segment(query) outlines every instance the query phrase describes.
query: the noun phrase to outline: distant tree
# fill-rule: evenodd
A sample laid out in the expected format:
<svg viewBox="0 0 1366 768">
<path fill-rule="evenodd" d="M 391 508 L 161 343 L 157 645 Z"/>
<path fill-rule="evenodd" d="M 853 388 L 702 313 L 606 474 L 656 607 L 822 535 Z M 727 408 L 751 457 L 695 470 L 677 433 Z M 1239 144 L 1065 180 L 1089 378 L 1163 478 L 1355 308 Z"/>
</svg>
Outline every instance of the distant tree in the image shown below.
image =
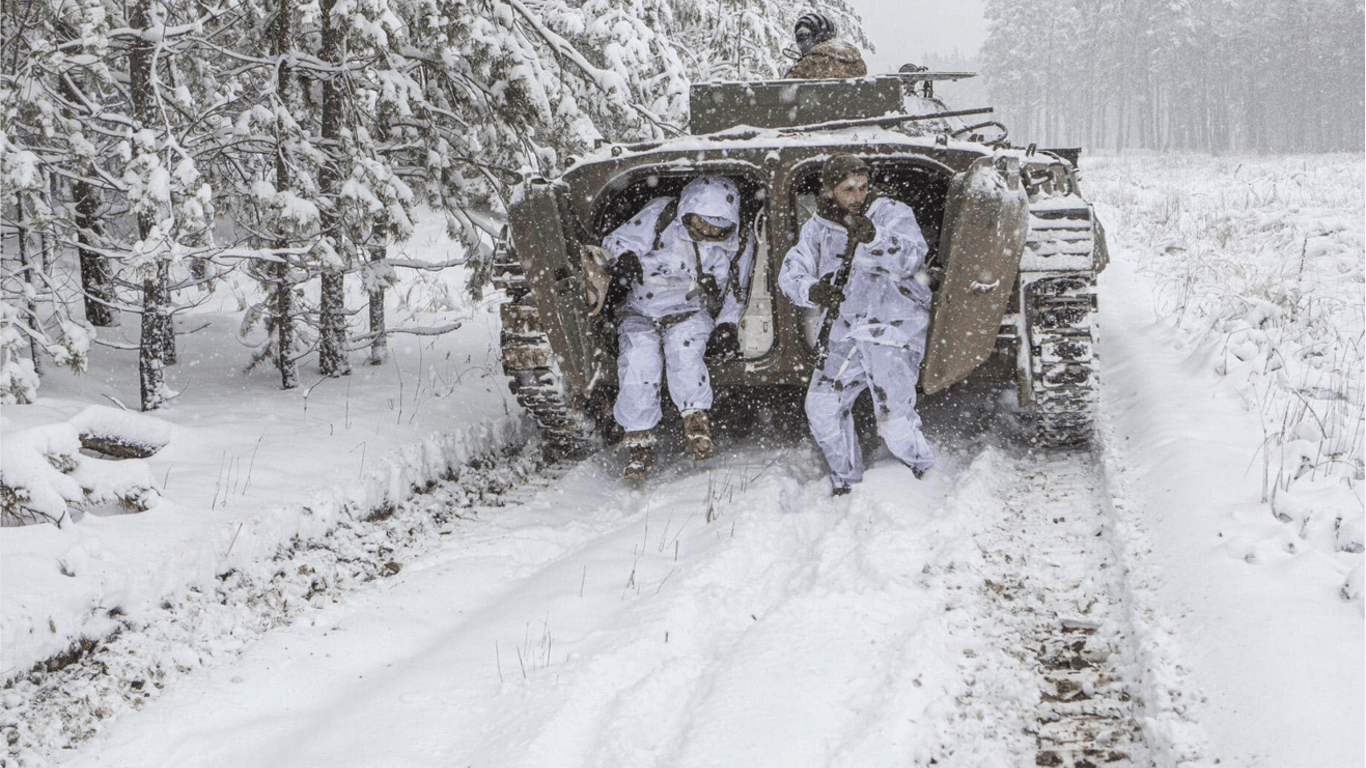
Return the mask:
<svg viewBox="0 0 1366 768">
<path fill-rule="evenodd" d="M 988 0 L 986 11 L 990 31 L 981 55 L 996 105 L 1031 140 L 1056 144 L 1083 142 L 1096 146 L 1222 151 L 1245 149 L 1273 151 L 1361 150 L 1366 142 L 1366 88 L 1363 84 L 1363 9 L 1358 0 L 1172 0 L 1154 14 L 1152 5 L 1134 0 L 1066 0 L 1046 3 L 1035 0 Z"/>
</svg>

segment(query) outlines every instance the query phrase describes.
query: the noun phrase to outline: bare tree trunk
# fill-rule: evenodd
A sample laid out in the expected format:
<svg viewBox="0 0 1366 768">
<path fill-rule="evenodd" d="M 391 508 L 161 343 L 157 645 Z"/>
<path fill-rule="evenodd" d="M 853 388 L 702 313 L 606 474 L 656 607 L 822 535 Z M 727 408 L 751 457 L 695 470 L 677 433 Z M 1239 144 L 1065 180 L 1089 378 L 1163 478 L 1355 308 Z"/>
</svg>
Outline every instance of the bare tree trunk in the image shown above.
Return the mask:
<svg viewBox="0 0 1366 768">
<path fill-rule="evenodd" d="M 276 348 L 277 364 L 281 374 L 281 388 L 286 390 L 298 387 L 298 373 L 294 350 L 294 321 L 293 286 L 289 279 L 290 267 L 286 260 L 272 266 L 275 273 L 274 295 L 277 342 Z"/>
<path fill-rule="evenodd" d="M 99 253 L 88 247 L 101 231 L 101 224 L 98 217 L 99 195 L 93 186 L 84 182 L 75 182 L 72 187 L 72 193 L 75 201 L 77 234 L 79 245 L 78 252 L 83 289 L 86 320 L 95 327 L 112 327 L 118 324 L 112 305 L 114 295 L 111 274 L 107 260 Z"/>
<path fill-rule="evenodd" d="M 369 292 L 369 329 L 372 336 L 369 354 L 369 365 L 382 365 L 389 357 L 387 342 L 386 322 L 384 305 L 386 293 L 383 282 L 375 281 L 376 287 Z M 370 249 L 370 258 L 372 263 L 383 262 L 387 254 L 387 239 L 379 226 L 376 226 L 373 231 Z"/>
<path fill-rule="evenodd" d="M 276 345 L 277 365 L 281 375 L 281 388 L 286 390 L 298 387 L 298 373 L 294 350 L 294 332 L 295 314 L 288 256 L 281 255 L 283 260 L 273 267 L 275 279 L 273 287 L 277 341 Z M 278 68 L 277 77 L 277 94 L 282 105 L 289 102 L 291 76 L 287 55 L 291 48 L 291 8 L 289 0 L 280 0 L 273 43 Z M 277 189 L 282 191 L 292 189 L 292 178 L 282 147 L 277 147 L 275 171 Z M 280 240 L 277 245 L 283 252 L 289 243 Z"/>
<path fill-rule="evenodd" d="M 98 190 L 87 182 L 77 181 L 72 183 L 72 195 L 75 203 L 77 236 L 80 245 L 78 252 L 84 298 L 85 318 L 94 327 L 113 327 L 118 321 L 111 304 L 113 297 L 112 278 L 107 260 L 99 253 L 88 247 L 101 233 L 101 223 L 99 217 L 100 198 Z M 63 96 L 69 103 L 77 104 L 82 101 L 69 77 L 61 80 L 60 89 Z M 77 117 L 68 111 L 68 117 Z"/>
<path fill-rule="evenodd" d="M 155 277 L 143 280 L 143 293 L 139 361 L 141 407 L 145 411 L 158 409 L 166 399 L 164 372 L 169 349 L 174 339 L 168 339 L 169 311 L 168 268 L 164 261 L 157 265 Z M 156 120 L 153 87 L 153 44 L 144 37 L 137 37 L 131 45 L 129 55 L 129 79 L 135 119 L 142 128 L 149 128 Z M 147 29 L 152 24 L 147 0 L 138 0 L 129 19 L 134 29 Z M 150 235 L 155 223 L 153 214 L 141 213 L 137 218 L 140 237 L 144 239 Z"/>
<path fill-rule="evenodd" d="M 322 194 L 330 199 L 324 209 L 322 230 L 324 235 L 332 234 L 339 255 L 345 261 L 348 248 L 341 215 L 339 211 L 341 171 L 337 164 L 341 161 L 342 97 L 340 85 L 342 58 L 342 34 L 334 16 L 336 0 L 322 0 L 322 60 L 333 66 L 333 70 L 324 77 L 322 84 L 322 143 L 333 152 L 319 176 Z M 326 376 L 349 375 L 350 367 L 345 347 L 346 339 L 345 282 L 344 267 L 324 266 L 321 279 L 320 314 L 320 366 Z"/>
<path fill-rule="evenodd" d="M 41 377 L 45 363 L 43 359 L 36 298 L 37 293 L 33 271 L 36 267 L 30 259 L 28 251 L 28 230 L 23 223 L 24 214 L 22 204 L 16 204 L 16 234 L 18 255 L 24 283 L 27 287 L 25 299 L 25 323 L 29 328 L 30 355 L 35 373 Z"/>
<path fill-rule="evenodd" d="M 325 375 L 334 377 L 348 375 L 352 372 L 345 347 L 346 337 L 346 314 L 344 306 L 345 275 L 336 269 L 327 269 L 321 276 L 320 322 L 321 326 L 320 351 L 320 362 L 322 371 Z"/>
<path fill-rule="evenodd" d="M 168 395 L 164 379 L 164 352 L 172 343 L 166 336 L 169 320 L 168 266 L 163 261 L 158 267 L 157 278 L 143 281 L 143 311 L 141 327 L 139 364 L 141 404 L 144 411 L 158 409 L 165 401 Z"/>
</svg>

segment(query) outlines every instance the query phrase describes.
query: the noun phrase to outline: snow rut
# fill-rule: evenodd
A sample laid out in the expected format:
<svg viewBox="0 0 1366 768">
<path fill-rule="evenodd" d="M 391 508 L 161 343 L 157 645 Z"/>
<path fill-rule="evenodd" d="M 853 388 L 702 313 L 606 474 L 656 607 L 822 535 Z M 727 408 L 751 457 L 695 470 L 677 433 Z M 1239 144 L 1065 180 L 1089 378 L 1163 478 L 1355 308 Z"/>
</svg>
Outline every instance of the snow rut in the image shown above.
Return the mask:
<svg viewBox="0 0 1366 768">
<path fill-rule="evenodd" d="M 833 500 L 810 446 L 777 450 L 737 449 L 730 468 L 667 460 L 641 489 L 602 478 L 620 471 L 612 459 L 600 454 L 551 491 L 565 515 L 598 528 L 591 547 L 545 564 L 546 574 L 607 569 L 617 576 L 605 586 L 586 575 L 578 623 L 566 621 L 564 604 L 540 603 L 525 610 L 548 615 L 561 653 L 540 673 L 499 689 L 490 736 L 457 750 L 505 765 L 704 766 L 728 764 L 852 766 L 937 765 L 1151 766 L 1129 682 L 1137 674 L 1126 626 L 1124 586 L 1108 534 L 1103 480 L 1083 453 L 1035 456 L 1014 448 L 959 446 L 925 482 L 889 460 L 875 463 L 853 495 Z M 541 590 L 538 576 L 508 593 Z M 591 500 L 591 510 L 563 503 L 576 498 Z"/>
<path fill-rule="evenodd" d="M 363 548 L 381 581 L 354 580 L 355 590 L 317 558 L 226 578 L 218 610 L 250 617 L 266 575 L 324 573 L 329 597 L 310 619 L 273 633 L 257 628 L 228 648 L 222 638 L 200 637 L 190 643 L 209 670 L 193 687 L 118 723 L 119 739 L 90 745 L 90 756 L 118 763 L 121 749 L 140 765 L 175 765 L 179 754 L 213 754 L 204 766 L 255 764 L 343 764 L 359 755 L 382 755 L 393 764 L 434 765 L 698 767 L 722 765 L 843 766 L 1150 766 L 1140 735 L 1121 577 L 1107 533 L 1104 481 L 1084 455 L 1035 456 L 962 438 L 941 451 L 941 465 L 921 482 L 891 459 L 874 462 L 852 495 L 832 499 L 810 441 L 735 444 L 708 467 L 665 453 L 645 485 L 620 482 L 621 459 L 607 452 L 531 474 L 490 466 L 498 482 L 472 494 L 471 479 L 427 489 L 365 535 L 366 546 L 347 545 L 347 562 Z M 167 626 L 129 627 L 124 640 L 142 652 L 166 644 Z M 424 539 L 439 545 L 409 549 L 375 539 Z M 168 724 L 168 718 L 218 726 L 214 732 Z M 127 683 L 141 670 L 108 668 Z M 272 623 L 306 614 L 271 610 Z"/>
</svg>

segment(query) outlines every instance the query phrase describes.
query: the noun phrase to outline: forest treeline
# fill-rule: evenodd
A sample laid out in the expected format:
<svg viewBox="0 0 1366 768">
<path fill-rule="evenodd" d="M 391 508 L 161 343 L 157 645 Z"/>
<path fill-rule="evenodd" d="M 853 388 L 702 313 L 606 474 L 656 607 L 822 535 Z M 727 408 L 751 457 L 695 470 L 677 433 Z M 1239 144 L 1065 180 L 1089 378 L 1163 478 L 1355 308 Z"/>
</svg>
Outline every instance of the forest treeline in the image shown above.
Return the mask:
<svg viewBox="0 0 1366 768">
<path fill-rule="evenodd" d="M 986 0 L 989 35 L 979 55 L 993 104 L 1015 134 L 1047 146 L 1223 152 L 1236 151 L 1297 152 L 1362 151 L 1366 142 L 1366 22 L 1360 0 Z"/>
<path fill-rule="evenodd" d="M 242 321 L 262 342 L 243 357 L 279 368 L 283 388 L 297 387 L 299 361 L 312 357 L 326 377 L 348 373 L 353 351 L 381 363 L 393 333 L 439 333 L 453 326 L 393 328 L 386 324 L 384 295 L 402 269 L 439 270 L 459 262 L 471 270 L 475 290 L 487 281 L 487 265 L 509 194 L 521 176 L 555 170 L 564 157 L 590 149 L 595 142 L 667 137 L 686 124 L 688 85 L 695 80 L 775 77 L 790 66 L 791 24 L 804 9 L 791 0 L 17 0 L 0 4 L 0 159 L 3 295 L 0 305 L 0 400 L 30 402 L 47 363 L 82 369 L 93 344 L 114 344 L 99 331 L 137 317 L 141 409 L 156 409 L 172 394 L 164 376 L 177 357 L 177 316 L 224 285 L 253 286 Z M 443 215 L 465 252 L 452 263 L 419 263 L 398 257 L 393 247 L 410 236 L 413 208 L 421 204 Z M 845 0 L 833 0 L 823 10 L 866 44 Z M 356 294 L 368 296 L 368 307 L 347 305 Z"/>
<path fill-rule="evenodd" d="M 448 332 L 454 323 L 388 323 L 385 298 L 405 270 L 428 274 L 458 265 L 468 268 L 473 291 L 483 286 L 508 200 L 521 177 L 553 171 L 599 142 L 666 138 L 687 122 L 689 83 L 700 80 L 773 78 L 788 68 L 792 21 L 812 8 L 803 0 L 14 0 L 0 5 L 0 402 L 31 402 L 46 365 L 82 369 L 93 345 L 137 347 L 140 407 L 155 410 L 172 394 L 165 372 L 177 359 L 178 318 L 228 285 L 243 297 L 244 366 L 275 366 L 285 389 L 297 386 L 303 360 L 327 377 L 347 374 L 354 357 L 381 364 L 392 334 Z M 988 0 L 991 34 L 981 54 L 983 78 L 1014 136 L 1051 145 L 1161 149 L 1309 151 L 1362 148 L 1362 8 L 1360 0 L 1053 0 Z M 411 235 L 417 205 L 439 213 L 462 248 L 457 259 L 432 263 L 411 260 L 400 246 Z M 846 0 L 828 0 L 820 6 L 846 37 L 867 48 L 868 40 Z"/>
</svg>

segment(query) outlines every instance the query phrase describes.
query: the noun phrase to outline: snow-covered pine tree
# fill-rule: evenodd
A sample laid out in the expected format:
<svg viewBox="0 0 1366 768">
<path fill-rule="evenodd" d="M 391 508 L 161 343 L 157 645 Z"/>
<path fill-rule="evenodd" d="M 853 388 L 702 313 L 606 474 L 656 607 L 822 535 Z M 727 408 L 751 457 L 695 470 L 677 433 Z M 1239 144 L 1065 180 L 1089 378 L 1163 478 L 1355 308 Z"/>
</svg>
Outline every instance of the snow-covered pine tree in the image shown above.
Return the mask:
<svg viewBox="0 0 1366 768">
<path fill-rule="evenodd" d="M 178 360 L 173 314 L 184 309 L 173 304 L 176 292 L 192 284 L 207 287 L 220 276 L 212 228 L 217 216 L 212 189 L 200 169 L 220 150 L 211 133 L 218 124 L 212 75 L 206 65 L 219 57 L 210 35 L 222 25 L 226 5 L 206 9 L 154 0 L 133 2 L 124 27 L 111 36 L 112 61 L 124 62 L 127 87 L 120 102 L 127 111 L 107 118 L 122 137 L 116 149 L 119 162 L 118 190 L 125 198 L 133 225 L 115 251 L 121 258 L 120 273 L 141 291 L 140 388 L 143 410 L 156 409 L 173 393 L 165 381 L 165 368 Z"/>
<path fill-rule="evenodd" d="M 57 364 L 81 372 L 85 367 L 93 333 L 69 295 L 58 290 L 68 282 L 60 273 L 61 244 L 81 239 L 72 235 L 74 214 L 67 194 L 68 182 L 79 183 L 91 177 L 81 162 L 98 151 L 72 113 L 57 86 L 59 73 L 72 82 L 83 82 L 85 69 L 98 69 L 98 64 L 87 64 L 86 43 L 72 43 L 68 29 L 79 29 L 87 39 L 100 40 L 104 15 L 97 2 L 67 6 L 45 2 L 0 5 L 0 26 L 7 31 L 0 43 L 0 156 L 0 186 L 13 196 L 0 209 L 5 245 L 0 249 L 4 302 L 9 310 L 4 318 L 6 346 L 3 376 L 10 401 L 29 399 L 36 393 L 45 353 Z M 29 349 L 28 360 L 23 360 L 22 347 Z"/>
<path fill-rule="evenodd" d="M 139 365 L 141 406 L 144 411 L 158 409 L 169 395 L 164 378 L 164 367 L 169 364 L 175 342 L 171 316 L 168 255 L 163 249 L 164 241 L 159 214 L 169 195 L 165 168 L 161 163 L 156 129 L 159 117 L 157 105 L 158 96 L 154 70 L 155 29 L 165 23 L 155 18 L 152 0 L 135 0 L 128 20 L 133 30 L 128 34 L 127 72 L 132 111 L 130 169 L 135 176 L 130 181 L 130 199 L 136 220 L 138 238 L 129 262 L 140 282 L 142 295 Z"/>
<path fill-rule="evenodd" d="M 488 266 L 510 188 L 522 175 L 557 173 L 564 158 L 587 151 L 600 141 L 628 141 L 675 136 L 687 122 L 687 89 L 692 81 L 738 76 L 756 79 L 778 76 L 790 66 L 782 51 L 793 44 L 792 23 L 810 7 L 793 1 L 762 3 L 757 0 L 649 0 L 565 2 L 561 0 L 395 0 L 393 6 L 402 17 L 421 97 L 413 100 L 414 139 L 426 149 L 415 185 L 431 208 L 446 213 L 449 231 L 468 248 L 471 291 L 478 294 L 489 280 Z M 835 19 L 847 39 L 867 44 L 858 19 L 845 0 L 834 0 L 820 9 Z"/>
<path fill-rule="evenodd" d="M 320 170 L 319 190 L 324 202 L 321 221 L 322 236 L 316 245 L 320 275 L 319 323 L 320 329 L 319 362 L 324 376 L 339 376 L 351 373 L 346 351 L 345 271 L 355 264 L 354 253 L 347 242 L 340 199 L 346 159 L 344 149 L 349 144 L 343 122 L 356 111 L 343 105 L 343 93 L 351 91 L 347 76 L 346 21 L 337 0 L 319 0 L 321 30 L 319 56 L 322 70 L 319 74 L 321 89 L 320 148 L 329 155 Z"/>
<path fill-rule="evenodd" d="M 298 372 L 295 354 L 295 316 L 294 283 L 288 250 L 290 241 L 282 237 L 275 241 L 277 259 L 267 267 L 270 275 L 266 282 L 269 288 L 267 302 L 274 310 L 273 327 L 275 342 L 275 363 L 281 375 L 281 388 L 288 390 L 298 386 Z M 275 19 L 269 33 L 276 74 L 274 89 L 277 111 L 275 116 L 274 189 L 287 191 L 292 188 L 292 176 L 285 149 L 279 142 L 281 137 L 290 133 L 287 126 L 280 124 L 284 105 L 292 102 L 291 87 L 293 78 L 291 61 L 294 0 L 279 0 L 275 13 Z M 268 331 L 273 329 L 268 322 Z"/>
<path fill-rule="evenodd" d="M 246 272 L 261 286 L 261 295 L 247 307 L 238 336 L 244 343 L 257 348 L 246 368 L 267 362 L 279 370 L 283 390 L 298 386 L 298 361 L 315 347 L 316 308 L 306 298 L 305 289 L 316 274 L 307 255 L 319 236 L 320 218 L 317 191 L 318 167 L 325 159 L 310 140 L 310 111 L 314 106 L 297 71 L 311 60 L 295 41 L 312 30 L 304 24 L 305 12 L 296 0 L 243 3 L 239 17 L 223 25 L 216 38 L 231 52 L 231 77 L 220 76 L 216 104 L 222 109 L 215 132 L 221 148 L 209 170 L 220 199 L 219 209 L 236 234 L 230 252 L 241 257 Z M 264 329 L 264 341 L 251 341 L 254 330 Z"/>
<path fill-rule="evenodd" d="M 142 312 L 140 387 L 143 408 L 157 408 L 169 393 L 164 380 L 165 366 L 176 361 L 172 298 L 179 287 L 193 283 L 207 286 L 220 270 L 210 262 L 215 251 L 209 230 L 216 217 L 210 190 L 199 174 L 203 154 L 215 151 L 215 142 L 203 140 L 213 124 L 213 99 L 205 98 L 206 64 L 218 50 L 205 42 L 228 5 L 204 9 L 150 0 L 126 6 L 106 0 L 83 0 L 77 3 L 37 0 L 19 6 L 25 13 L 6 43 L 22 50 L 22 55 L 3 55 L 7 114 L 14 117 L 6 126 L 17 158 L 33 158 L 36 173 L 46 179 L 26 196 L 32 232 L 52 249 L 42 263 L 64 271 L 69 248 L 81 259 L 82 289 L 73 297 L 84 300 L 87 317 L 102 322 L 116 319 L 96 317 L 103 310 Z M 47 274 L 43 285 L 56 288 L 44 327 L 60 328 L 58 362 L 81 366 L 91 334 L 65 309 L 72 299 L 65 274 Z M 110 267 L 110 280 L 104 282 L 104 266 Z"/>
<path fill-rule="evenodd" d="M 87 179 L 92 175 L 91 158 L 84 152 L 73 157 L 79 175 L 70 182 L 74 225 L 77 239 L 86 320 L 96 328 L 116 325 L 117 317 L 113 309 L 114 293 L 111 270 L 107 260 L 93 245 L 98 241 L 102 226 L 99 214 L 102 203 L 100 189 Z M 74 106 L 82 102 L 80 83 L 85 73 L 80 69 L 74 68 L 65 72 L 58 82 L 58 89 L 64 101 L 63 109 L 69 124 L 78 130 L 84 129 Z M 85 46 L 80 44 L 80 33 L 65 19 L 54 19 L 54 29 L 67 44 L 74 44 L 73 53 L 77 56 L 82 55 Z"/>
</svg>

